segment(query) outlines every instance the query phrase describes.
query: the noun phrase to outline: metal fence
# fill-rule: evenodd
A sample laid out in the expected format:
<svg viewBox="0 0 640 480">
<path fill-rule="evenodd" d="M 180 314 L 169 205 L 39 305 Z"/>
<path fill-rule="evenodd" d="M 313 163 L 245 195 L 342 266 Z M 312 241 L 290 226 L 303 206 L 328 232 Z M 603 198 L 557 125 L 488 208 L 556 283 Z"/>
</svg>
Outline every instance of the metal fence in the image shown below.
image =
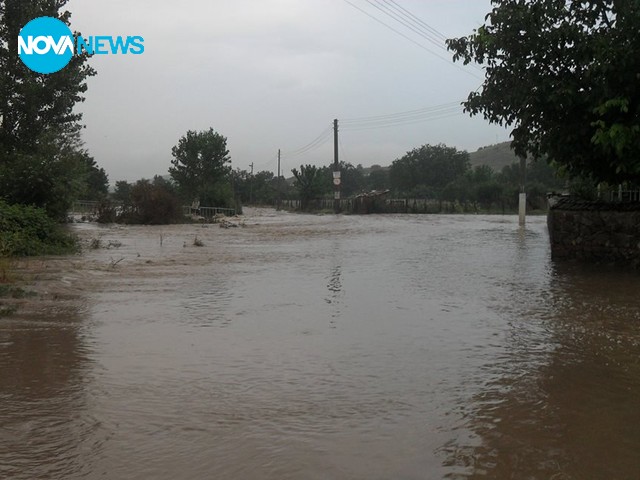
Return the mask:
<svg viewBox="0 0 640 480">
<path fill-rule="evenodd" d="M 78 200 L 73 203 L 71 210 L 68 214 L 79 214 L 77 215 L 83 214 L 90 215 L 97 214 L 98 207 L 100 202 L 96 201 Z"/>
<path fill-rule="evenodd" d="M 184 215 L 195 215 L 209 219 L 213 218 L 217 215 L 234 216 L 236 213 L 236 209 L 231 208 L 211 207 L 203 207 L 183 206 L 182 209 Z M 71 215 L 97 215 L 100 205 L 105 203 L 99 201 L 77 200 L 73 204 L 69 213 Z M 121 212 L 123 207 L 121 202 L 114 202 L 110 202 L 110 206 L 116 209 L 116 211 Z"/>
<path fill-rule="evenodd" d="M 200 206 L 196 207 L 192 206 L 183 206 L 183 214 L 186 216 L 197 216 L 202 217 L 206 219 L 211 219 L 219 215 L 230 216 L 234 216 L 236 213 L 236 209 L 231 208 L 211 207 L 204 207 Z"/>
</svg>

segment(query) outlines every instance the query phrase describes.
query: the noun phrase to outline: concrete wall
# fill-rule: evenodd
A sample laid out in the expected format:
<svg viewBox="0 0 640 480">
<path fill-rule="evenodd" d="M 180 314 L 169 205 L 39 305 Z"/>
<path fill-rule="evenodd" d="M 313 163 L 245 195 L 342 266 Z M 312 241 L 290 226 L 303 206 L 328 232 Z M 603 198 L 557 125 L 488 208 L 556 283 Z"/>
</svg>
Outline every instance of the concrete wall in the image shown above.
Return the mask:
<svg viewBox="0 0 640 480">
<path fill-rule="evenodd" d="M 548 222 L 552 254 L 553 258 L 566 258 L 597 262 L 618 263 L 640 268 L 640 203 L 611 203 L 583 201 L 567 197 L 556 199 L 550 199 Z"/>
</svg>

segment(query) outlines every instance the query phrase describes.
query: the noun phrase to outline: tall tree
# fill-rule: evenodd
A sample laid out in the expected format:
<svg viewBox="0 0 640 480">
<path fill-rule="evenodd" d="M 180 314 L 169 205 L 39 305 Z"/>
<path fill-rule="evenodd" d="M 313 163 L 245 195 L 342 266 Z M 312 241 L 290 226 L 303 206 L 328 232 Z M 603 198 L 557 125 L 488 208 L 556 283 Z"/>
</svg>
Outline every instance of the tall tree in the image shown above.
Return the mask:
<svg viewBox="0 0 640 480">
<path fill-rule="evenodd" d="M 112 195 L 113 200 L 121 203 L 125 207 L 130 206 L 131 202 L 131 192 L 133 185 L 124 180 L 120 180 L 115 182 L 114 191 Z"/>
<path fill-rule="evenodd" d="M 98 166 L 94 158 L 85 153 L 83 156 L 83 160 L 86 172 L 86 190 L 83 194 L 83 197 L 88 200 L 100 200 L 104 198 L 108 195 L 108 188 L 109 186 L 108 177 L 104 169 Z"/>
<path fill-rule="evenodd" d="M 189 130 L 186 135 L 180 138 L 177 145 L 172 148 L 173 158 L 168 172 L 176 183 L 179 191 L 185 200 L 189 202 L 197 200 L 204 206 L 222 206 L 231 202 L 231 193 L 228 176 L 231 171 L 229 152 L 226 145 L 227 139 L 210 128 L 207 130 L 198 132 Z"/>
<path fill-rule="evenodd" d="M 454 52 L 454 59 L 482 64 L 485 69 L 485 80 L 482 88 L 469 94 L 464 106 L 471 115 L 482 114 L 488 121 L 512 128 L 512 147 L 520 157 L 546 158 L 559 165 L 572 176 L 585 176 L 608 182 L 640 181 L 640 34 L 640 2 L 633 0 L 491 0 L 494 7 L 486 17 L 485 24 L 466 37 L 448 40 L 448 48 Z"/>
<path fill-rule="evenodd" d="M 429 191 L 438 196 L 444 187 L 466 172 L 469 168 L 469 154 L 465 151 L 459 151 L 453 147 L 448 147 L 444 144 L 434 145 L 426 145 L 413 149 L 401 158 L 394 161 L 389 170 L 389 178 L 393 189 L 400 193 L 406 194 L 415 190 Z"/>
<path fill-rule="evenodd" d="M 96 74 L 95 70 L 87 63 L 89 56 L 85 53 L 73 56 L 69 64 L 60 71 L 46 75 L 35 73 L 23 64 L 18 55 L 18 45 L 17 38 L 22 27 L 32 19 L 43 16 L 55 17 L 70 26 L 70 11 L 61 11 L 68 0 L 36 0 L 27 2 L 20 0 L 0 0 L 0 147 L 5 154 L 17 151 L 24 153 L 32 153 L 38 150 L 38 143 L 44 136 L 53 130 L 59 134 L 77 133 L 81 127 L 82 114 L 73 110 L 78 102 L 84 101 L 83 95 L 87 89 L 87 78 Z"/>
<path fill-rule="evenodd" d="M 318 196 L 322 191 L 322 180 L 321 169 L 312 165 L 301 165 L 300 170 L 292 169 L 292 172 L 295 178 L 295 186 L 298 191 L 300 202 L 301 210 L 306 211 L 309 207 L 309 202 Z"/>
<path fill-rule="evenodd" d="M 84 191 L 88 173 L 86 166 L 87 153 L 83 150 L 79 137 L 82 115 L 74 110 L 75 105 L 84 100 L 83 95 L 87 89 L 86 79 L 96 73 L 87 63 L 88 55 L 74 55 L 68 65 L 58 72 L 47 75 L 35 73 L 25 66 L 19 58 L 17 49 L 19 32 L 24 25 L 34 18 L 45 16 L 57 18 L 69 25 L 71 12 L 61 10 L 68 0 L 36 0 L 28 2 L 17 0 L 0 0 L 0 196 L 12 203 L 30 204 L 45 208 L 49 216 L 62 219 L 75 197 Z"/>
</svg>

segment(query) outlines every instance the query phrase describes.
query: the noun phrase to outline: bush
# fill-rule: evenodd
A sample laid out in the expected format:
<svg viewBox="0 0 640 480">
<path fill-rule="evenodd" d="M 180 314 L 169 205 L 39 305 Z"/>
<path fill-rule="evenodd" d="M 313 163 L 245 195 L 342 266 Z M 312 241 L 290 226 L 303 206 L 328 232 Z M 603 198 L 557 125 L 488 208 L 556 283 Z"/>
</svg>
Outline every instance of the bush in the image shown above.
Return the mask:
<svg viewBox="0 0 640 480">
<path fill-rule="evenodd" d="M 147 180 L 140 180 L 131 189 L 131 210 L 123 213 L 118 220 L 125 223 L 144 224 L 167 224 L 174 223 L 182 218 L 182 209 L 179 201 L 177 197 L 168 187 L 157 182 L 152 183 Z"/>
<path fill-rule="evenodd" d="M 48 216 L 43 209 L 20 205 L 10 205 L 0 199 L 0 256 L 30 256 L 52 254 L 65 254 L 77 251 L 78 245 L 74 237 L 64 232 L 63 228 Z"/>
<path fill-rule="evenodd" d="M 97 222 L 102 224 L 111 223 L 115 223 L 117 218 L 117 214 L 116 207 L 112 204 L 110 200 L 106 199 L 101 199 L 97 207 Z"/>
</svg>

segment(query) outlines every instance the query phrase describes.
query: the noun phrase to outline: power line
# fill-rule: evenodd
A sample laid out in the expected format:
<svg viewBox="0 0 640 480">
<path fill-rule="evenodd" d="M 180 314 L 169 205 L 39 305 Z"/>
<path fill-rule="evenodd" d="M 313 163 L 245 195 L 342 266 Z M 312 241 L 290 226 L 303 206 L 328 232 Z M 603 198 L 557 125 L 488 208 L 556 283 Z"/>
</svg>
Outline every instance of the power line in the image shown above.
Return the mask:
<svg viewBox="0 0 640 480">
<path fill-rule="evenodd" d="M 400 12 L 404 12 L 404 16 L 414 20 L 414 22 L 424 26 L 424 28 L 443 41 L 447 40 L 447 37 L 436 29 L 431 26 L 393 0 L 383 0 L 390 5 L 394 5 L 396 10 Z"/>
<path fill-rule="evenodd" d="M 362 122 L 391 120 L 400 119 L 408 117 L 418 116 L 452 108 L 459 109 L 463 101 L 456 101 L 443 104 L 405 111 L 388 114 L 360 117 L 340 119 L 343 124 L 364 123 Z"/>
<path fill-rule="evenodd" d="M 447 37 L 436 29 L 393 0 L 383 0 L 385 5 L 381 4 L 381 0 L 375 0 L 378 5 L 382 5 L 392 13 L 386 13 L 400 23 L 418 34 L 449 54 L 446 44 Z M 482 67 L 474 63 L 469 66 L 479 71 L 483 71 Z M 405 19 L 399 19 L 398 15 Z M 370 3 L 369 0 L 365 0 Z"/>
<path fill-rule="evenodd" d="M 408 21 L 399 13 L 393 8 L 379 1 L 373 2 L 370 0 L 365 1 L 383 13 L 418 35 L 445 52 L 449 53 L 444 43 L 444 41 L 433 36 L 429 31 L 425 31 L 420 25 L 414 26 L 415 22 L 412 20 Z"/>
<path fill-rule="evenodd" d="M 437 53 L 391 26 L 350 1 L 351 0 L 342 0 L 346 3 L 377 22 L 419 47 L 451 65 L 452 66 L 479 80 L 483 80 L 479 76 L 464 68 L 457 63 L 453 63 L 451 59 L 448 59 Z M 370 3 L 369 0 L 366 1 Z"/>
<path fill-rule="evenodd" d="M 401 112 L 389 114 L 353 118 L 349 118 L 341 120 L 343 129 L 352 131 L 408 125 L 440 119 L 462 114 L 463 110 L 461 106 L 461 102 L 449 102 L 449 103 Z"/>
<path fill-rule="evenodd" d="M 291 158 L 303 155 L 317 149 L 318 148 L 326 143 L 331 136 L 333 130 L 333 126 L 331 125 L 324 130 L 313 140 L 307 144 L 301 147 L 291 151 L 286 152 L 282 152 L 282 157 Z"/>
<path fill-rule="evenodd" d="M 366 11 L 348 0 L 344 0 L 345 2 L 382 25 L 389 29 L 423 49 L 441 59 L 449 63 L 449 60 L 412 39 L 389 25 Z"/>
<path fill-rule="evenodd" d="M 350 127 L 343 127 L 342 131 L 358 131 L 374 129 L 395 127 L 412 125 L 416 124 L 458 116 L 463 114 L 462 110 L 454 111 L 442 112 L 437 115 L 434 115 L 427 117 L 412 119 L 408 119 L 400 121 L 383 123 L 371 123 L 367 125 L 354 126 Z"/>
<path fill-rule="evenodd" d="M 265 162 L 256 166 L 256 171 L 261 171 L 265 169 L 267 167 L 273 166 L 276 162 L 277 164 L 277 155 L 272 158 L 272 159 Z"/>
</svg>

